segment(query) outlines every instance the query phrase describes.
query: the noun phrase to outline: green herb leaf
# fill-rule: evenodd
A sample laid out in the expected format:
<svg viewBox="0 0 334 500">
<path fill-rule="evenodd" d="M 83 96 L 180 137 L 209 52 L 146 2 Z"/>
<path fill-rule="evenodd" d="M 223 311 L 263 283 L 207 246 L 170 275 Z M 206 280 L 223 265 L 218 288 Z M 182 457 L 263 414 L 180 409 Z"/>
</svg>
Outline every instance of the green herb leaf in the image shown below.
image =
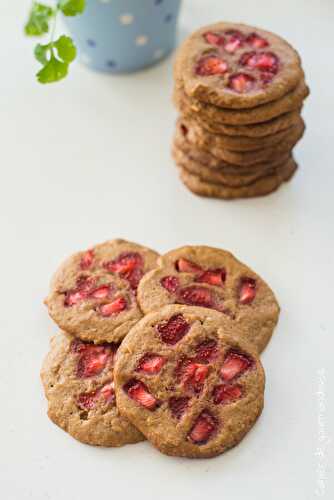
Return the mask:
<svg viewBox="0 0 334 500">
<path fill-rule="evenodd" d="M 37 44 L 34 51 L 35 58 L 40 62 L 43 66 L 47 64 L 48 60 L 48 56 L 47 58 L 48 53 L 50 50 L 50 44 L 43 45 L 39 44 Z"/>
<path fill-rule="evenodd" d="M 54 46 L 57 50 L 59 58 L 63 61 L 67 63 L 71 63 L 75 58 L 77 53 L 77 50 L 74 44 L 72 39 L 70 37 L 63 35 L 58 40 L 54 42 Z"/>
<path fill-rule="evenodd" d="M 32 6 L 28 20 L 25 26 L 25 31 L 26 35 L 31 36 L 40 36 L 49 31 L 49 21 L 54 13 L 53 9 L 48 6 L 35 2 L 34 2 Z"/>
<path fill-rule="evenodd" d="M 67 16 L 75 16 L 82 13 L 84 11 L 85 7 L 85 0 L 59 0 L 58 5 L 60 9 L 66 17 Z"/>
<path fill-rule="evenodd" d="M 50 59 L 47 63 L 36 75 L 39 82 L 44 84 L 56 82 L 66 77 L 68 73 L 68 63 L 63 62 L 59 60 L 52 54 Z"/>
</svg>

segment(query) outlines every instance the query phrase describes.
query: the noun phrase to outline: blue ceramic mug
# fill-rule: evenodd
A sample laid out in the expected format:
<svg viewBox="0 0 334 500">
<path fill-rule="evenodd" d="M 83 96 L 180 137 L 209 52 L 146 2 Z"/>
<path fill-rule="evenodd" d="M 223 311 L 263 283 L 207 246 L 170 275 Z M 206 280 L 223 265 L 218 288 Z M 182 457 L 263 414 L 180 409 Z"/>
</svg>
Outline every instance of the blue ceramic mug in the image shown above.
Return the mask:
<svg viewBox="0 0 334 500">
<path fill-rule="evenodd" d="M 170 53 L 175 47 L 177 23 L 181 0 L 86 0 L 86 8 L 84 14 L 71 18 L 65 18 L 78 48 L 81 61 L 94 70 L 118 73 L 135 71 L 156 63 Z"/>
</svg>

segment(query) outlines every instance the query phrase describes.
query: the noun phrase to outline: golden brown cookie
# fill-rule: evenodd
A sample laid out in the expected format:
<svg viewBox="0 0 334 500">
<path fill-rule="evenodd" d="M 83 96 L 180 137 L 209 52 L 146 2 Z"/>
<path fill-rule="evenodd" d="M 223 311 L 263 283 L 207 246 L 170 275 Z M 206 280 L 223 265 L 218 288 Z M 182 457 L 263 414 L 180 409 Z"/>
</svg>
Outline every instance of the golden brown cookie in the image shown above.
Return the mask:
<svg viewBox="0 0 334 500">
<path fill-rule="evenodd" d="M 216 183 L 222 184 L 226 186 L 235 187 L 246 186 L 253 183 L 259 179 L 267 176 L 274 175 L 278 172 L 284 171 L 288 163 L 291 164 L 291 158 L 280 165 L 276 167 L 264 169 L 263 171 L 259 170 L 245 174 L 235 173 L 227 173 L 223 170 L 215 169 L 210 168 L 200 163 L 190 159 L 180 150 L 173 148 L 173 156 L 177 165 L 186 171 L 199 177 L 201 180 Z"/>
<path fill-rule="evenodd" d="M 147 315 L 131 331 L 121 347 L 115 368 L 115 381 L 117 404 L 122 414 L 138 428 L 156 448 L 167 455 L 196 458 L 201 458 L 217 456 L 239 443 L 252 427 L 261 413 L 263 405 L 265 378 L 262 366 L 255 349 L 238 338 L 238 326 L 218 312 L 196 307 L 176 306 L 167 306 L 161 310 Z"/>
<path fill-rule="evenodd" d="M 169 252 L 158 259 L 158 268 L 147 274 L 140 283 L 138 290 L 138 301 L 145 314 L 155 310 L 160 310 L 164 305 L 177 303 L 192 306 L 199 306 L 220 311 L 230 318 L 239 329 L 239 337 L 243 328 L 244 338 L 255 346 L 260 353 L 269 341 L 278 320 L 279 312 L 279 306 L 273 292 L 260 276 L 238 260 L 229 251 L 203 246 L 186 246 Z"/>
<path fill-rule="evenodd" d="M 200 29 L 191 35 L 182 45 L 179 49 L 175 65 L 175 77 L 177 84 L 183 85 L 186 94 L 199 100 L 222 107 L 239 109 L 254 108 L 262 104 L 277 100 L 294 88 L 303 77 L 300 58 L 296 51 L 284 40 L 278 36 L 267 31 L 242 24 L 226 23 L 217 23 Z"/>
<path fill-rule="evenodd" d="M 299 127 L 303 127 L 303 121 L 300 116 L 296 124 L 288 129 L 263 137 L 253 137 L 241 136 L 233 137 L 222 134 L 216 134 L 209 132 L 195 121 L 181 117 L 177 122 L 177 126 L 188 139 L 193 144 L 200 148 L 207 150 L 226 149 L 241 152 L 254 151 L 275 146 L 287 140 L 294 132 Z"/>
<path fill-rule="evenodd" d="M 136 443 L 143 440 L 144 436 L 125 418 L 121 416 L 116 406 L 114 389 L 113 372 L 115 357 L 117 346 L 113 344 L 96 345 L 82 342 L 60 332 L 51 341 L 51 349 L 44 361 L 41 376 L 48 404 L 48 415 L 52 421 L 79 441 L 92 445 L 116 447 L 131 443 Z"/>
<path fill-rule="evenodd" d="M 51 283 L 51 289 L 46 301 L 50 315 L 61 329 L 83 340 L 91 341 L 95 343 L 112 342 L 119 342 L 125 337 L 129 330 L 142 316 L 136 297 L 136 290 L 142 277 L 156 266 L 157 253 L 143 246 L 123 240 L 115 239 L 96 246 L 86 251 L 76 253 L 64 262 L 54 276 Z"/>
<path fill-rule="evenodd" d="M 278 100 L 249 109 L 243 109 L 239 110 L 223 108 L 208 104 L 202 102 L 193 98 L 189 98 L 184 92 L 182 87 L 177 87 L 174 92 L 174 101 L 177 107 L 182 114 L 193 113 L 201 119 L 211 122 L 237 126 L 262 123 L 292 111 L 300 109 L 304 100 L 309 95 L 309 91 L 303 77 L 296 87 Z"/>
</svg>

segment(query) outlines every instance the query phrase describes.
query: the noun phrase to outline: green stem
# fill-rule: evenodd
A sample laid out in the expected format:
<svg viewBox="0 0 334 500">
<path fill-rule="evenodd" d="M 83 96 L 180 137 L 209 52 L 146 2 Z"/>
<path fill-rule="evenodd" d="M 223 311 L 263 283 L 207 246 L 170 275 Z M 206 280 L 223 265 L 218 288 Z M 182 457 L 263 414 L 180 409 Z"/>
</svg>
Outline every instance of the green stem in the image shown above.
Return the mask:
<svg viewBox="0 0 334 500">
<path fill-rule="evenodd" d="M 57 23 L 57 19 L 60 9 L 59 10 L 59 5 L 57 2 L 57 6 L 56 4 L 53 20 L 53 23 L 51 32 L 50 47 L 52 55 L 54 55 L 54 42 L 56 27 Z"/>
</svg>

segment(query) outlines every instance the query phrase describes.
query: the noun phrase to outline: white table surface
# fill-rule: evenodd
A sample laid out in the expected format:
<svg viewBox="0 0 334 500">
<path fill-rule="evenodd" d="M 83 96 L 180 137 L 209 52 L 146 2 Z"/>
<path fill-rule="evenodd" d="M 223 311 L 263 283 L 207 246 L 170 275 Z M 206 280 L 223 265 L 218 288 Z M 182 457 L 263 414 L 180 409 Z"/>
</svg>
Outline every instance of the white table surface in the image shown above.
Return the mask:
<svg viewBox="0 0 334 500">
<path fill-rule="evenodd" d="M 36 65 L 32 57 L 32 43 L 21 36 L 21 27 L 30 1 L 15 0 L 0 3 L 1 98 L 1 175 L 0 190 L 1 248 L 0 391 L 1 395 L 0 496 L 2 500 L 88 500 L 100 498 L 145 499 L 209 499 L 308 500 L 321 496 L 333 499 L 333 446 L 328 442 L 333 435 L 333 312 L 334 168 L 333 164 L 334 4 L 332 0 L 231 1 L 185 0 L 181 21 L 182 35 L 204 24 L 222 19 L 248 22 L 276 31 L 292 42 L 302 55 L 312 94 L 303 112 L 309 129 L 296 154 L 301 169 L 293 181 L 274 195 L 260 199 L 231 202 L 216 201 L 192 196 L 179 181 L 169 151 L 176 113 L 169 100 L 172 88 L 171 59 L 152 69 L 132 76 L 112 77 L 95 74 L 76 64 L 66 82 L 53 86 L 38 86 L 33 77 Z M 277 293 L 283 310 L 274 338 L 262 357 L 267 376 L 265 410 L 256 426 L 239 446 L 216 459 L 194 461 L 163 456 L 146 443 L 112 450 L 89 447 L 75 441 L 48 420 L 38 371 L 48 347 L 49 339 L 57 330 L 41 301 L 47 293 L 50 275 L 65 256 L 98 242 L 120 236 L 164 251 L 185 244 L 208 244 L 229 249 L 260 273 Z"/>
</svg>

